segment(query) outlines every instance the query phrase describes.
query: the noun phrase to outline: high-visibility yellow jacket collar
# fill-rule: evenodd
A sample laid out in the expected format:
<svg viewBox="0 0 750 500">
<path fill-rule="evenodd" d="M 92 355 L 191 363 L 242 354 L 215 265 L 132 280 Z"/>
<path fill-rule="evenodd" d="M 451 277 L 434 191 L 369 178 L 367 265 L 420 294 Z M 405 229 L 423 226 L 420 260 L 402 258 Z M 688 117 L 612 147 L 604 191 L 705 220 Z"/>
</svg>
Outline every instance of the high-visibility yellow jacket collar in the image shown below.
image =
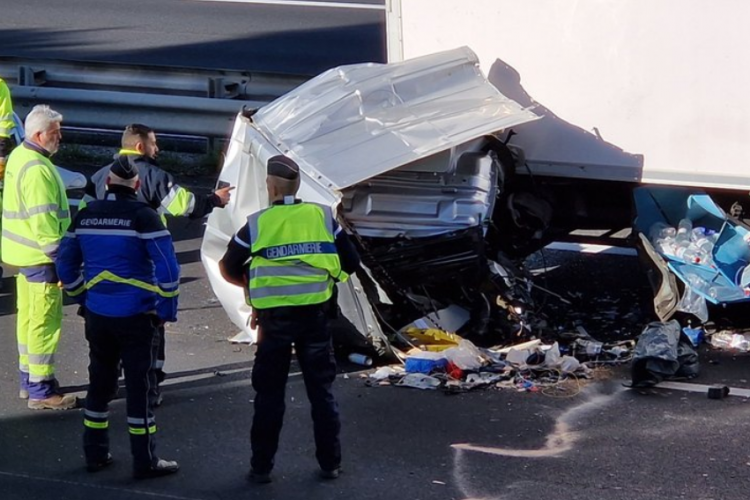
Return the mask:
<svg viewBox="0 0 750 500">
<path fill-rule="evenodd" d="M 24 140 L 23 146 L 44 156 L 47 158 L 51 158 L 51 153 L 41 146 L 28 140 Z"/>
</svg>

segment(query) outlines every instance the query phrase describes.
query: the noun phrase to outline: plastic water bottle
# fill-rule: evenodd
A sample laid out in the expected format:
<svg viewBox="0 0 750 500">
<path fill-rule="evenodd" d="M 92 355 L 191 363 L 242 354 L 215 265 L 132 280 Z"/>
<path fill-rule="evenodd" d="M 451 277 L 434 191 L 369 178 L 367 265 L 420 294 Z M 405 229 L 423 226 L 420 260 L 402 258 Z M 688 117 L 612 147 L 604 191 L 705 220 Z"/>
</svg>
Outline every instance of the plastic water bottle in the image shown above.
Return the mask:
<svg viewBox="0 0 750 500">
<path fill-rule="evenodd" d="M 675 255 L 675 251 L 674 238 L 660 238 L 655 241 L 655 247 L 657 251 L 664 255 L 673 256 Z"/>
<path fill-rule="evenodd" d="M 655 242 L 660 239 L 674 238 L 677 232 L 675 228 L 663 222 L 655 222 L 651 227 L 649 231 L 649 237 L 652 242 Z"/>
<path fill-rule="evenodd" d="M 704 252 L 708 254 L 712 253 L 713 249 L 715 245 L 709 238 L 704 236 L 693 243 L 697 248 Z"/>
<path fill-rule="evenodd" d="M 348 357 L 350 362 L 364 366 L 372 366 L 372 359 L 368 356 L 362 354 L 356 353 L 351 353 Z"/>
<path fill-rule="evenodd" d="M 681 245 L 676 248 L 675 253 L 676 257 L 682 260 L 686 263 L 693 264 L 699 264 L 703 262 L 706 257 L 705 253 L 697 249 L 692 245 Z"/>
<path fill-rule="evenodd" d="M 675 239 L 679 242 L 685 241 L 689 241 L 692 229 L 692 222 L 688 219 L 684 218 L 679 222 Z"/>
</svg>

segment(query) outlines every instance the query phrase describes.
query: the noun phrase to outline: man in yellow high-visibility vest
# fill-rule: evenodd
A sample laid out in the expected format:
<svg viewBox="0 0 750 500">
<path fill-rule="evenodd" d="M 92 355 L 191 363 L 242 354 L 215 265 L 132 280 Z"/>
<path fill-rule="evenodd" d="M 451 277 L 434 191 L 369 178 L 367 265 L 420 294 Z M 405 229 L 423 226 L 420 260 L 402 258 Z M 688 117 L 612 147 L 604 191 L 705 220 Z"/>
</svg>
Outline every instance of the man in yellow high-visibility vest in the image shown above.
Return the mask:
<svg viewBox="0 0 750 500">
<path fill-rule="evenodd" d="M 59 393 L 55 375 L 55 356 L 60 338 L 62 315 L 62 294 L 54 262 L 62 238 L 70 223 L 69 206 L 63 182 L 50 158 L 58 149 L 61 138 L 62 115 L 45 105 L 36 105 L 25 119 L 26 138 L 22 144 L 14 149 L 7 161 L 2 216 L 2 236 L 0 240 L 3 262 L 19 268 L 17 279 L 17 335 L 21 378 L 20 397 L 28 400 L 28 407 L 32 409 L 70 409 L 77 406 L 77 398 Z"/>
<path fill-rule="evenodd" d="M 330 207 L 302 201 L 295 197 L 300 185 L 299 166 L 289 157 L 278 155 L 269 159 L 267 165 L 267 187 L 270 207 L 250 215 L 246 224 L 236 233 L 220 263 L 221 275 L 229 282 L 247 289 L 249 303 L 253 308 L 252 327 L 259 326 L 258 343 L 252 374 L 252 385 L 256 392 L 251 437 L 252 455 L 249 479 L 260 484 L 270 482 L 285 407 L 284 396 L 293 345 L 301 367 L 312 410 L 316 451 L 321 477 L 334 480 L 339 476 L 341 460 L 339 435 L 340 429 L 338 406 L 331 389 L 336 373 L 331 336 L 327 328 L 328 315 L 337 310 L 334 292 L 336 282 L 346 280 L 359 266 L 359 257 L 353 245 L 337 222 Z"/>
<path fill-rule="evenodd" d="M 2 209 L 2 198 L 3 184 L 7 159 L 13 149 L 16 146 L 13 133 L 15 128 L 11 95 L 8 87 L 4 80 L 0 77 L 0 212 Z M 3 275 L 3 270 L 0 266 L 0 280 Z M 3 284 L 0 284 L 1 289 Z"/>
</svg>

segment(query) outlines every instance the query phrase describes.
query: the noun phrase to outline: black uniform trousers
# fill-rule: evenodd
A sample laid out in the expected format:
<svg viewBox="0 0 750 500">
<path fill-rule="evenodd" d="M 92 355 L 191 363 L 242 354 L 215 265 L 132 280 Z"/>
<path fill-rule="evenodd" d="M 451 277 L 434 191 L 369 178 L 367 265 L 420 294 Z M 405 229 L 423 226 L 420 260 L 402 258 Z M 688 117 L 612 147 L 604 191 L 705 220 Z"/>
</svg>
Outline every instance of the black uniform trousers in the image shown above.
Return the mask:
<svg viewBox="0 0 750 500">
<path fill-rule="evenodd" d="M 338 406 L 331 389 L 336 373 L 336 367 L 330 334 L 327 329 L 327 317 L 325 305 L 267 308 L 259 311 L 260 334 L 252 374 L 252 385 L 256 392 L 251 437 L 252 456 L 251 463 L 253 470 L 262 473 L 270 472 L 273 467 L 285 410 L 285 390 L 289 372 L 293 345 L 302 370 L 313 421 L 317 460 L 323 470 L 333 470 L 341 465 L 341 453 L 339 436 L 340 428 Z"/>
<path fill-rule="evenodd" d="M 163 369 L 164 367 L 166 356 L 166 346 L 165 327 L 162 325 L 158 327 L 157 334 L 159 342 L 159 346 L 155 363 L 155 369 L 156 373 L 157 381 L 160 385 L 165 379 L 166 375 Z"/>
<path fill-rule="evenodd" d="M 108 424 L 108 405 L 117 392 L 117 382 L 121 364 L 125 374 L 127 418 L 134 469 L 139 470 L 148 469 L 158 461 L 154 451 L 156 426 L 150 403 L 156 395 L 156 377 L 153 367 L 159 345 L 155 315 L 143 314 L 125 317 L 106 317 L 87 311 L 85 315 L 86 322 L 85 333 L 90 346 L 89 389 L 86 397 L 84 415 L 84 450 L 87 462 L 99 462 L 105 459 L 109 451 Z"/>
</svg>

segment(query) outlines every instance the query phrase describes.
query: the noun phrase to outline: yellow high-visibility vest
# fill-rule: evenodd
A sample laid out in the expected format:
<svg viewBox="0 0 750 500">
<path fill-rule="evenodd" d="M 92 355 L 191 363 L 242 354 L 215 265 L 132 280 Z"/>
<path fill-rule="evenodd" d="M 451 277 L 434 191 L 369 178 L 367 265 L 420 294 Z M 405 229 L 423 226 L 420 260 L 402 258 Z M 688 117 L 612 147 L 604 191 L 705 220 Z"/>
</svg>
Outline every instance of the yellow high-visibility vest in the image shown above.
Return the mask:
<svg viewBox="0 0 750 500">
<path fill-rule="evenodd" d="M 340 260 L 335 246 L 334 221 L 330 208 L 312 203 L 277 204 L 251 215 L 248 219 L 252 259 L 249 271 L 249 303 L 253 308 L 264 309 L 275 307 L 319 304 L 331 299 L 336 280 L 344 281 L 349 277 L 341 268 Z"/>
</svg>

